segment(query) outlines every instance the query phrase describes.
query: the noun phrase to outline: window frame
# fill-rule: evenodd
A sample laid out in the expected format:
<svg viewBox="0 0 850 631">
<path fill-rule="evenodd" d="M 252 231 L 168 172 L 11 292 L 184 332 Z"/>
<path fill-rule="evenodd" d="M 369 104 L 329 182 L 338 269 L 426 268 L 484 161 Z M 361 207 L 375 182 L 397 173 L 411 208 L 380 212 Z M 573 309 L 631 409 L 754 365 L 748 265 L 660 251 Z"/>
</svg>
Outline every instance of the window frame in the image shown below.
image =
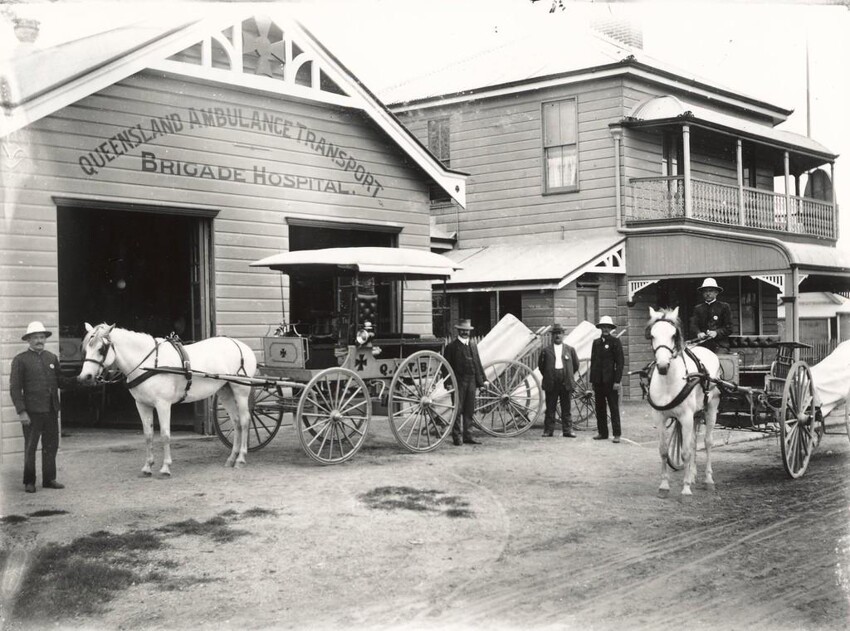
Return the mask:
<svg viewBox="0 0 850 631">
<path fill-rule="evenodd" d="M 744 302 L 743 300 L 745 291 L 744 282 L 748 277 L 739 277 L 738 282 L 738 329 L 741 335 L 762 335 L 764 328 L 762 302 L 762 283 L 756 279 L 751 279 L 754 284 L 755 292 L 755 317 L 756 333 L 745 332 L 744 327 Z"/>
<path fill-rule="evenodd" d="M 579 99 L 577 95 L 568 97 L 544 101 L 541 104 L 541 147 L 543 178 L 542 195 L 549 195 L 578 192 L 580 188 L 580 145 L 579 122 Z M 567 101 L 572 101 L 575 105 L 575 135 L 574 142 L 569 144 L 551 145 L 546 144 L 546 106 Z M 548 167 L 547 152 L 550 148 L 559 147 L 570 147 L 575 146 L 575 184 L 567 186 L 551 187 L 548 180 L 549 171 Z"/>
<path fill-rule="evenodd" d="M 585 297 L 592 296 L 594 304 L 594 313 L 591 322 L 595 325 L 599 320 L 600 287 L 596 284 L 584 284 L 576 287 L 576 327 L 583 321 L 580 305 L 581 301 L 580 298 Z"/>
</svg>

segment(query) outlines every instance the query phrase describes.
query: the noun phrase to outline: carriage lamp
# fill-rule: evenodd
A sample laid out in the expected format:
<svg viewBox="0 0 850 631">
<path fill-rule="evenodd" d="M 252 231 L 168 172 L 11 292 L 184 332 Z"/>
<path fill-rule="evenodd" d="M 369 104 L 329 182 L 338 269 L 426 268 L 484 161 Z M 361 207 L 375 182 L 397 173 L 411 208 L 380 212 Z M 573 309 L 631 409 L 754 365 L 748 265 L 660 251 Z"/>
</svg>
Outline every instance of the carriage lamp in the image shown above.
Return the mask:
<svg viewBox="0 0 850 631">
<path fill-rule="evenodd" d="M 357 344 L 361 346 L 366 344 L 374 337 L 374 333 L 373 328 L 371 322 L 366 321 L 362 326 L 357 332 L 355 338 Z"/>
</svg>

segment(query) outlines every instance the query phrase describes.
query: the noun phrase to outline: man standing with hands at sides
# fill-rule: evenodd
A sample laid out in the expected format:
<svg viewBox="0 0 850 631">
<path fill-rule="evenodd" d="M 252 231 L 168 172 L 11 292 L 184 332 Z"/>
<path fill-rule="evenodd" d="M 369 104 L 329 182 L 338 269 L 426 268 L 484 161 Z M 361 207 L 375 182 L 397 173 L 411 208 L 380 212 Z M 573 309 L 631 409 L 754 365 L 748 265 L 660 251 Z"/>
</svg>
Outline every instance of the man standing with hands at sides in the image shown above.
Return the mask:
<svg viewBox="0 0 850 631">
<path fill-rule="evenodd" d="M 12 362 L 10 378 L 10 392 L 13 403 L 21 421 L 25 440 L 24 485 L 27 493 L 36 493 L 36 455 L 40 439 L 42 444 L 42 483 L 44 488 L 61 489 L 65 487 L 56 480 L 56 459 L 59 443 L 58 413 L 59 409 L 59 383 L 65 385 L 69 380 L 62 375 L 58 358 L 52 353 L 44 349 L 46 339 L 52 334 L 39 321 L 32 321 L 21 339 L 28 342 L 29 348 L 15 357 Z"/>
<path fill-rule="evenodd" d="M 458 381 L 457 392 L 457 402 L 458 412 L 452 430 L 453 445 L 458 446 L 465 444 L 480 444 L 471 434 L 474 413 L 477 388 L 485 386 L 489 383 L 486 379 L 476 344 L 470 338 L 471 333 L 474 328 L 469 319 L 462 319 L 455 326 L 458 334 L 456 338 L 446 346 L 444 356 L 452 368 Z"/>
<path fill-rule="evenodd" d="M 542 378 L 542 387 L 545 393 L 546 406 L 543 437 L 552 437 L 554 432 L 555 415 L 560 400 L 563 437 L 577 437 L 572 427 L 571 404 L 571 394 L 575 387 L 575 380 L 574 373 L 578 370 L 579 364 L 575 349 L 563 342 L 564 330 L 560 324 L 554 324 L 551 330 L 552 336 L 552 343 L 541 351 L 538 365 Z"/>
<path fill-rule="evenodd" d="M 602 316 L 597 326 L 601 331 L 601 336 L 593 341 L 591 355 L 589 382 L 593 385 L 598 433 L 593 440 L 606 440 L 608 436 L 607 408 L 610 408 L 613 442 L 619 443 L 621 434 L 619 399 L 624 362 L 624 356 L 621 341 L 611 334 L 616 327 L 610 316 Z"/>
<path fill-rule="evenodd" d="M 706 278 L 699 290 L 702 294 L 704 302 L 696 306 L 690 321 L 691 336 L 699 338 L 702 346 L 716 353 L 721 347 L 728 348 L 728 338 L 732 331 L 732 324 L 731 309 L 728 303 L 717 300 L 718 295 L 724 290 L 716 284 L 715 278 Z"/>
</svg>

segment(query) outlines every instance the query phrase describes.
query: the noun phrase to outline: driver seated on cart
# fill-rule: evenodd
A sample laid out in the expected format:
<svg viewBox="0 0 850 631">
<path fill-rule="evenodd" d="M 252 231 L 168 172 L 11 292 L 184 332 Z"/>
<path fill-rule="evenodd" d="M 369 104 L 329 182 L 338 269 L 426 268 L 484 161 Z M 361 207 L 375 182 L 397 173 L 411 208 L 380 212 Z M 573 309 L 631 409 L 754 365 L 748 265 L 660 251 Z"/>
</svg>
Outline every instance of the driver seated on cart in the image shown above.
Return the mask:
<svg viewBox="0 0 850 631">
<path fill-rule="evenodd" d="M 709 277 L 705 279 L 699 289 L 704 301 L 695 307 L 690 321 L 691 337 L 696 337 L 702 346 L 716 353 L 721 349 L 728 350 L 728 339 L 732 331 L 732 324 L 731 309 L 728 303 L 722 302 L 717 299 L 719 295 L 723 290 L 714 279 Z"/>
<path fill-rule="evenodd" d="M 458 411 L 452 431 L 453 445 L 458 446 L 465 444 L 481 444 L 471 435 L 475 406 L 476 392 L 478 388 L 488 385 L 480 358 L 477 346 L 470 338 L 473 327 L 470 319 L 462 319 L 454 326 L 457 330 L 457 337 L 445 347 L 444 356 L 457 377 L 457 405 Z"/>
</svg>

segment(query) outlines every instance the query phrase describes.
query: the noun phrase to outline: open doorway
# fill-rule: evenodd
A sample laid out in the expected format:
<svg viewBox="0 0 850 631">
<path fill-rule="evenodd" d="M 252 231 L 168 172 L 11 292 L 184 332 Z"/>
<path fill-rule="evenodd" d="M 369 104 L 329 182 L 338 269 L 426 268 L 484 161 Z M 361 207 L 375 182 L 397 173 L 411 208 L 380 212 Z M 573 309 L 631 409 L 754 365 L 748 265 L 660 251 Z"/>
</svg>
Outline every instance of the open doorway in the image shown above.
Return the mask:
<svg viewBox="0 0 850 631">
<path fill-rule="evenodd" d="M 60 360 L 65 373 L 79 373 L 81 359 L 80 343 L 85 334 L 84 324 L 105 322 L 160 338 L 174 331 L 187 344 L 207 336 L 210 329 L 208 301 L 208 273 L 210 220 L 206 218 L 159 212 L 146 212 L 70 205 L 57 208 Z M 137 427 L 139 420 L 134 401 L 122 382 L 95 391 L 63 392 L 63 424 L 73 426 Z M 172 423 L 173 428 L 201 430 L 206 408 L 204 404 L 183 404 L 173 408 Z"/>
</svg>

